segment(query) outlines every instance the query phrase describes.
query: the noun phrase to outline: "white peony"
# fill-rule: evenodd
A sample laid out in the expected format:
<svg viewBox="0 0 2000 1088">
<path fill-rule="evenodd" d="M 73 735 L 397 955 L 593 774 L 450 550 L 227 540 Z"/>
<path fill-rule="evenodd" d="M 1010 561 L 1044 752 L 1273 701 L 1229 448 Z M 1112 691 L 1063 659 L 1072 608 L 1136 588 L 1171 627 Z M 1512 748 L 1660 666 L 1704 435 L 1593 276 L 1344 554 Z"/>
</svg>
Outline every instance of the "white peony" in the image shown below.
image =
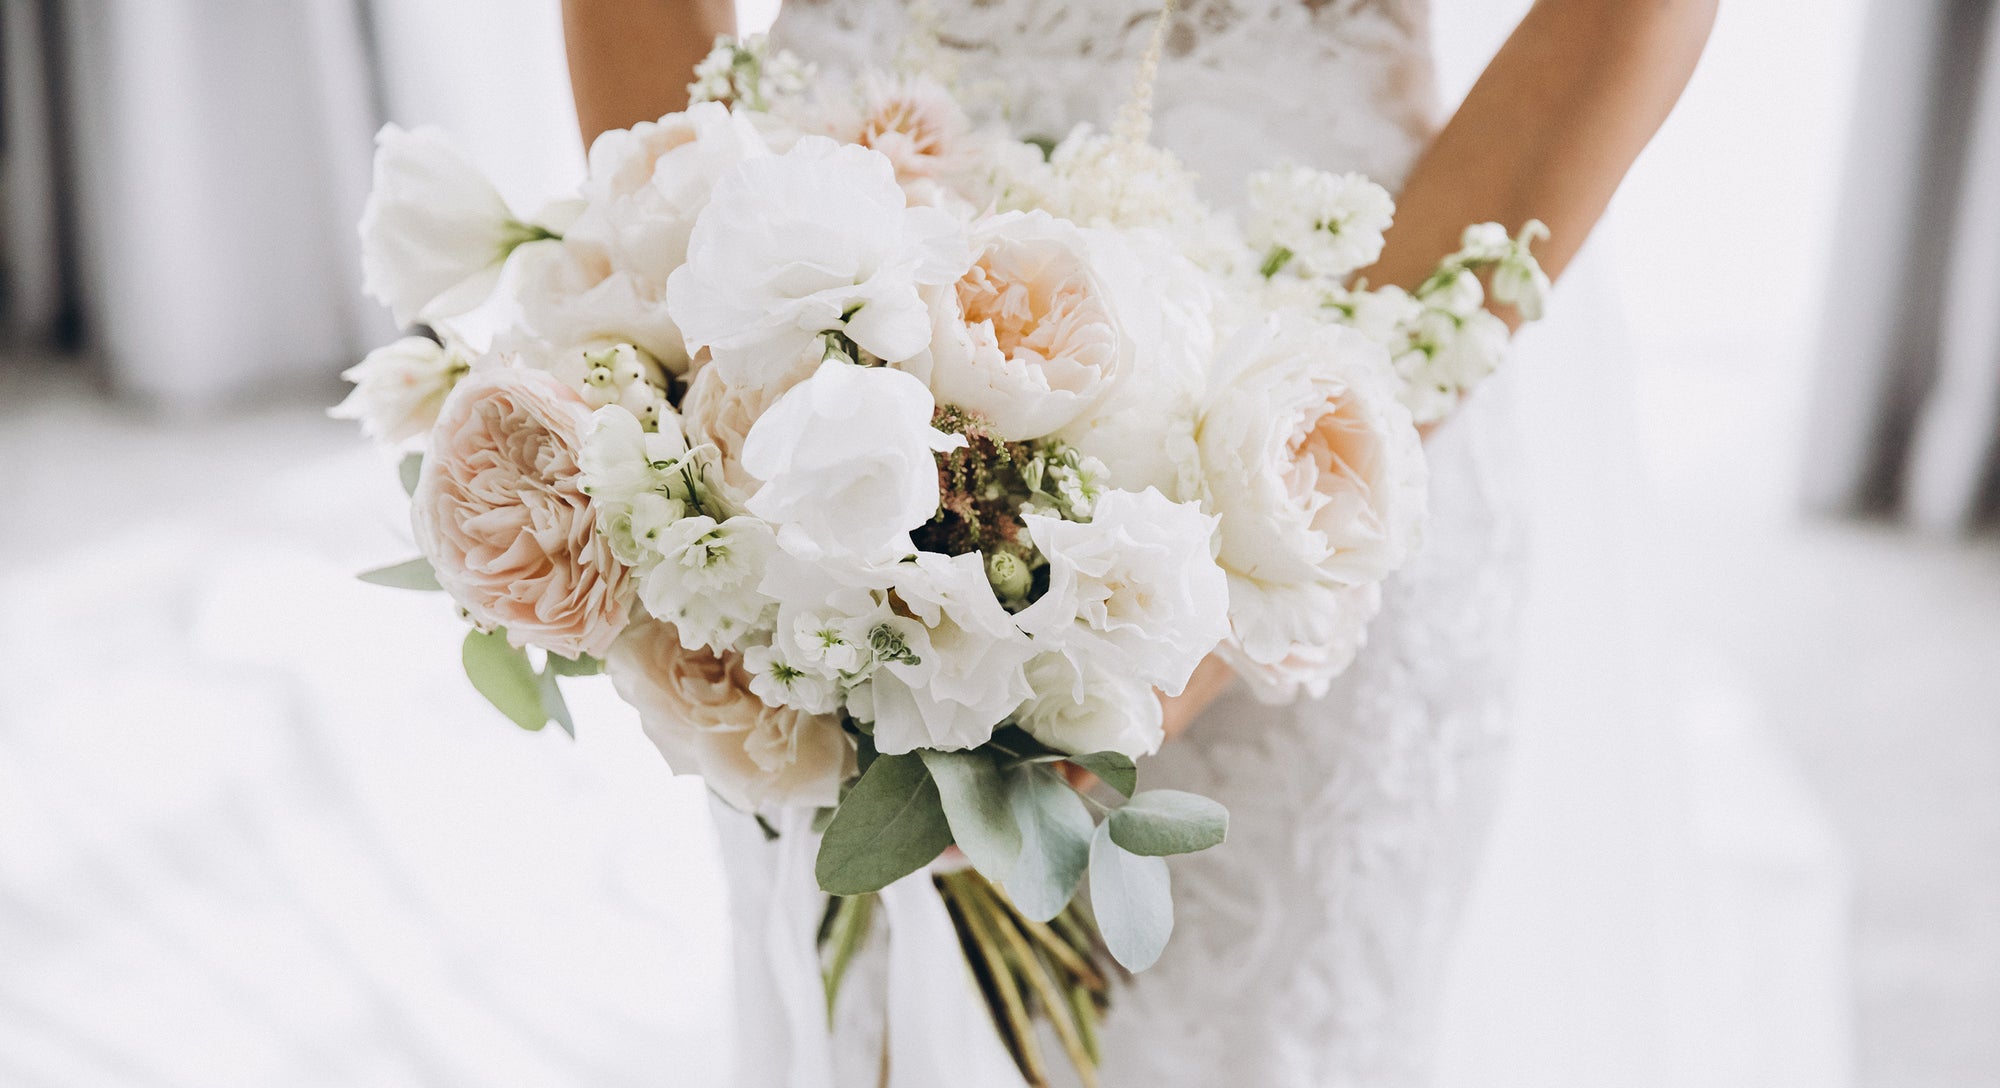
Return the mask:
<svg viewBox="0 0 2000 1088">
<path fill-rule="evenodd" d="M 931 425 L 936 403 L 921 381 L 902 371 L 827 361 L 808 379 L 788 391 L 758 419 L 742 445 L 743 469 L 762 483 L 747 503 L 749 512 L 780 527 L 778 541 L 789 551 L 809 557 L 825 554 L 874 561 L 891 561 L 914 550 L 909 534 L 936 514 L 940 496 L 935 453 L 964 446 L 964 436 L 943 434 Z"/>
<path fill-rule="evenodd" d="M 891 162 L 877 151 L 807 136 L 786 153 L 743 162 L 721 177 L 691 236 L 687 262 L 670 277 L 667 307 L 692 349 L 706 348 L 731 377 L 755 384 L 772 368 L 787 369 L 822 332 L 839 331 L 868 353 L 890 362 L 912 358 L 929 346 L 930 315 L 918 288 L 954 282 L 970 263 L 962 226 L 936 208 L 908 207 Z"/>
<path fill-rule="evenodd" d="M 639 573 L 639 599 L 649 614 L 675 625 L 684 644 L 720 650 L 738 647 L 748 635 L 768 625 L 777 605 L 759 590 L 776 545 L 769 527 L 755 518 L 739 516 L 720 521 L 699 513 L 673 520 L 658 533 L 653 545 L 658 560 Z M 816 705 L 803 708 L 822 713 L 832 707 Z"/>
<path fill-rule="evenodd" d="M 1031 514 L 1024 517 L 1031 539 L 1048 561 L 1048 588 L 1042 597 L 1016 616 L 1021 626 L 1049 647 L 1073 651 L 1103 667 L 1178 695 L 1195 667 L 1228 633 L 1228 590 L 1226 576 L 1210 554 L 1216 521 L 1193 503 L 1175 503 L 1152 488 L 1142 492 L 1111 491 L 1098 498 L 1091 521 L 1080 523 Z"/>
<path fill-rule="evenodd" d="M 360 222 L 364 291 L 389 307 L 399 325 L 460 313 L 479 304 L 491 293 L 507 255 L 519 244 L 549 235 L 516 219 L 499 193 L 438 129 L 426 127 L 408 131 L 390 123 L 378 132 L 372 185 Z"/>
<path fill-rule="evenodd" d="M 1336 175 L 1298 165 L 1258 173 L 1249 179 L 1249 211 L 1246 231 L 1250 244 L 1266 256 L 1264 271 L 1268 275 L 1289 266 L 1306 275 L 1339 278 L 1378 260 L 1394 213 L 1394 202 L 1385 189 L 1359 174 Z"/>
<path fill-rule="evenodd" d="M 979 553 L 950 556 L 921 552 L 914 561 L 894 566 L 895 596 L 911 617 L 893 627 L 902 643 L 881 652 L 869 678 L 850 692 L 850 708 L 860 719 L 872 721 L 877 749 L 890 755 L 924 747 L 951 750 L 975 747 L 989 739 L 994 728 L 1032 693 L 1023 667 L 1037 649 L 995 597 Z"/>
<path fill-rule="evenodd" d="M 1138 366 L 1137 350 L 1125 343 L 1109 291 L 1096 271 L 1087 234 L 1074 225 L 1039 212 L 1001 214 L 973 226 L 973 265 L 949 290 L 936 293 L 936 332 L 928 362 L 928 379 L 939 400 L 980 414 L 1002 440 L 1021 441 L 1044 437 L 1069 424 L 1098 401 L 1123 368 Z"/>
<path fill-rule="evenodd" d="M 340 376 L 356 386 L 344 400 L 328 412 L 332 417 L 359 421 L 365 435 L 385 444 L 398 445 L 429 431 L 454 384 L 469 371 L 469 363 L 462 353 L 425 337 L 407 337 L 375 350 Z"/>
<path fill-rule="evenodd" d="M 1257 699 L 1270 704 L 1290 703 L 1303 694 L 1316 698 L 1325 695 L 1333 679 L 1345 671 L 1365 644 L 1369 625 L 1381 607 L 1381 582 L 1350 586 L 1306 585 L 1268 585 L 1234 574 L 1230 575 L 1231 635 L 1218 651 Z"/>
<path fill-rule="evenodd" d="M 662 284 L 686 259 L 689 237 L 699 212 L 706 206 L 717 178 L 741 162 L 771 153 L 749 117 L 714 102 L 705 102 L 660 119 L 602 133 L 589 147 L 589 172 L 583 187 L 586 207 L 566 233 L 567 239 L 588 243 L 603 251 L 623 271 Z"/>
<path fill-rule="evenodd" d="M 680 331 L 666 311 L 666 281 L 639 276 L 615 264 L 610 254 L 592 242 L 568 239 L 526 247 L 519 258 L 511 288 L 521 321 L 494 344 L 496 349 L 516 354 L 525 364 L 553 372 L 573 384 L 581 379 L 583 354 L 626 342 L 638 348 L 667 372 L 679 376 L 689 369 L 689 356 Z"/>
<path fill-rule="evenodd" d="M 1080 662 L 1061 652 L 1039 654 L 1027 664 L 1027 675 L 1035 694 L 1022 704 L 1015 716 L 1019 725 L 1043 744 L 1077 756 L 1112 750 L 1136 759 L 1156 753 L 1164 739 L 1163 708 L 1156 692 L 1147 685 Z"/>
</svg>

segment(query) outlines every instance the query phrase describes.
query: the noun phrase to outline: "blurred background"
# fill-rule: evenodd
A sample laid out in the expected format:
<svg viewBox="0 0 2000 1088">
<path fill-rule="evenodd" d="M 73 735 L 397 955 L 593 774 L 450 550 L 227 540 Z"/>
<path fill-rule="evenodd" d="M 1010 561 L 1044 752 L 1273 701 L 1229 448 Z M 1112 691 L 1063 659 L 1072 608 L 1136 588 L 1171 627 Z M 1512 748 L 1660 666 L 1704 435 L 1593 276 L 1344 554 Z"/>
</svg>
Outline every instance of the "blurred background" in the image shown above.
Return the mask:
<svg viewBox="0 0 2000 1088">
<path fill-rule="evenodd" d="M 437 598 L 363 586 L 351 574 L 413 553 L 392 463 L 323 411 L 342 394 L 336 374 L 396 331 L 360 294 L 356 231 L 375 127 L 443 124 L 518 207 L 533 208 L 581 177 L 555 0 L 4 0 L 0 14 L 0 765 L 0 1084 L 711 1084 L 728 973 L 719 886 L 700 783 L 673 779 L 606 687 L 576 687 L 581 737 L 519 733 L 483 705 L 457 672 L 457 621 Z M 1633 741 L 1644 723 L 1558 715 L 1522 722 L 1518 772 L 1475 903 L 1448 1019 L 1452 1085 L 1548 1084 L 1595 1071 L 1595 1083 L 1991 1088 L 2000 1073 L 2000 543 L 2000 19 L 1985 0 L 1727 0 L 1700 71 L 1557 299 L 1608 316 L 1524 336 L 1518 399 L 1537 398 L 1536 337 L 1594 358 L 1595 380 L 1541 400 L 1639 441 L 1626 630 L 1694 722 Z M 1750 918 L 1684 889 L 1576 881 L 1634 839 L 1653 835 L 1778 908 L 1722 935 L 1740 951 L 1683 991 L 1652 995 L 1663 1017 L 1691 1016 L 1693 1046 L 1745 1054 L 1722 1079 L 1679 1076 L 1691 1055 L 1617 1048 L 1592 1011 L 1639 1001 L 1621 970 L 1677 947 L 1601 921 L 1624 897 L 1650 911 Z M 1464 92 L 1523 4 L 1438 0 L 1433 16 L 1447 101 Z M 1609 782 L 1670 782 L 1688 827 L 1604 829 L 1588 815 L 1593 767 Z M 1563 505 L 1564 481 L 1601 468 L 1602 450 L 1529 442 L 1528 488 L 1551 535 L 1595 516 Z M 1788 1019 L 1811 1063 L 1761 1069 L 1749 1037 Z M 1811 960 L 1778 973 L 1745 966 L 1792 954 Z M 742 6 L 747 27 L 772 17 L 767 0 Z"/>
</svg>

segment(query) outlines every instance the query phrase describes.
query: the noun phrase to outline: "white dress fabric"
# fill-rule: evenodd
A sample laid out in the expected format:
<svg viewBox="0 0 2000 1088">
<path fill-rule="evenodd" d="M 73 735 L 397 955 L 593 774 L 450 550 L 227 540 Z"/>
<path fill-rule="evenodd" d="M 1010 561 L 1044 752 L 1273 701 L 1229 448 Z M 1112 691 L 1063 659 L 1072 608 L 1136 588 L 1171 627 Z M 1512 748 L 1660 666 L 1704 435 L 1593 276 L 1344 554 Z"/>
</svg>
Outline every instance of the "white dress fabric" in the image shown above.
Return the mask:
<svg viewBox="0 0 2000 1088">
<path fill-rule="evenodd" d="M 1424 1084 L 1445 949 L 1487 819 L 1507 724 L 1506 689 L 1521 563 L 1500 485 L 1508 458 L 1495 439 L 1502 392 L 1483 393 L 1432 440 L 1433 512 L 1422 553 L 1391 584 L 1366 650 L 1325 699 L 1269 708 L 1234 690 L 1141 772 L 1147 786 L 1189 789 L 1219 799 L 1233 814 L 1227 845 L 1174 863 L 1177 933 L 1160 962 L 1117 989 L 1104 1035 L 1106 1085 L 1394 1086 Z M 1247 173 L 1287 160 L 1335 170 L 1359 170 L 1396 187 L 1430 133 L 1435 115 L 1424 8 L 1413 0 L 1239 0 L 1187 3 L 1171 23 L 1156 89 L 1155 136 L 1197 171 L 1212 200 L 1235 205 Z M 1018 132 L 1059 137 L 1077 123 L 1108 124 L 1125 100 L 1159 8 L 1142 0 L 1082 5 L 1046 0 L 942 0 L 932 10 L 961 84 L 988 98 Z M 831 74 L 888 61 L 908 22 L 903 6 L 863 0 L 787 4 L 773 37 Z"/>
</svg>

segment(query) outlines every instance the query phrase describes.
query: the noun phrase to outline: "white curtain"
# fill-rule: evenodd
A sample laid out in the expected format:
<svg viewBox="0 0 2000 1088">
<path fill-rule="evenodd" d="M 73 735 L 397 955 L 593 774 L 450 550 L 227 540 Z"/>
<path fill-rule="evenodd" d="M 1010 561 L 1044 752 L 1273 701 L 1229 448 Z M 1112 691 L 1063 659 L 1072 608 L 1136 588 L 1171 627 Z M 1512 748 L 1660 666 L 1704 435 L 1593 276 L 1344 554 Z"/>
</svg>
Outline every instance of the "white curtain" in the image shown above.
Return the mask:
<svg viewBox="0 0 2000 1088">
<path fill-rule="evenodd" d="M 1875 0 L 1865 40 L 1869 54 L 1856 114 L 1841 224 L 1846 240 L 1836 258 L 1823 338 L 1821 379 L 1815 392 L 1807 496 L 1815 506 L 1836 512 L 1893 513 L 1929 530 L 1966 532 L 1994 514 L 2000 485 L 2000 23 L 1989 0 Z"/>
</svg>

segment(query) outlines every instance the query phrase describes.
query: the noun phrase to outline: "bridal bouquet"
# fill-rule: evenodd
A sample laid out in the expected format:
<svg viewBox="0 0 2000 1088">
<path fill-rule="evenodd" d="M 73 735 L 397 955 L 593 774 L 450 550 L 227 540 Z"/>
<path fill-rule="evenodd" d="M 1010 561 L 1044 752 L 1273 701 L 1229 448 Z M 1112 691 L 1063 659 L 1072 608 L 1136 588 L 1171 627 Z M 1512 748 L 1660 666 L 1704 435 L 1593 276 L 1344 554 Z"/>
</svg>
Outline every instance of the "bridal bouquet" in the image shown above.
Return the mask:
<svg viewBox="0 0 2000 1088">
<path fill-rule="evenodd" d="M 367 288 L 422 334 L 378 350 L 347 374 L 356 389 L 338 410 L 386 442 L 420 446 L 403 461 L 420 558 L 363 577 L 449 593 L 469 625 L 461 657 L 472 683 L 521 727 L 573 726 L 558 680 L 604 671 L 669 762 L 748 814 L 814 810 L 828 998 L 868 928 L 869 894 L 930 867 L 955 846 L 966 864 L 937 878 L 1002 1036 L 1031 1080 L 1042 1079 L 1032 1020 L 1043 1017 L 1087 1075 L 1107 986 L 1101 952 L 1136 971 L 1158 958 L 1173 926 L 1167 856 L 1214 848 L 1226 837 L 1222 806 L 1182 791 L 1139 788 L 1139 765 L 1163 743 L 1162 702 L 1217 652 L 1265 699 L 1321 692 L 1357 653 L 1386 577 L 1418 546 L 1427 495 L 1418 423 L 1437 418 L 1496 364 L 1507 330 L 1484 307 L 1486 290 L 1534 317 L 1546 283 L 1529 252 L 1538 223 L 1512 237 L 1489 223 L 1415 293 L 1349 282 L 1380 253 L 1391 199 L 1367 179 L 1286 166 L 1254 177 L 1240 224 L 1198 200 L 1187 171 L 1147 139 L 1144 93 L 1110 133 L 1080 129 L 1051 144 L 972 123 L 944 81 L 916 71 L 866 73 L 852 86 L 829 87 L 759 41 L 723 41 L 699 70 L 690 109 L 596 139 L 579 195 L 522 218 L 435 132 L 383 130 L 363 230 Z"/>
</svg>

